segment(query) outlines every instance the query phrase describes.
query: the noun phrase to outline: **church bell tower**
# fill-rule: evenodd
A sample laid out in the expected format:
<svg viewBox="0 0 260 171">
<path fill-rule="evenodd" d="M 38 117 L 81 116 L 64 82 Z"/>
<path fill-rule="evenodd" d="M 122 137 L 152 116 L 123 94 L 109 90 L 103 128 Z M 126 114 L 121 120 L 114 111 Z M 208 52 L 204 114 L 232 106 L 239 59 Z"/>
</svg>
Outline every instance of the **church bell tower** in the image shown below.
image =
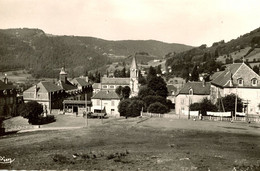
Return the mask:
<svg viewBox="0 0 260 171">
<path fill-rule="evenodd" d="M 136 60 L 136 56 L 134 56 L 132 62 L 130 69 L 130 82 L 131 94 L 132 98 L 133 96 L 137 96 L 138 95 L 139 87 L 138 78 L 139 80 L 139 71 Z"/>
</svg>

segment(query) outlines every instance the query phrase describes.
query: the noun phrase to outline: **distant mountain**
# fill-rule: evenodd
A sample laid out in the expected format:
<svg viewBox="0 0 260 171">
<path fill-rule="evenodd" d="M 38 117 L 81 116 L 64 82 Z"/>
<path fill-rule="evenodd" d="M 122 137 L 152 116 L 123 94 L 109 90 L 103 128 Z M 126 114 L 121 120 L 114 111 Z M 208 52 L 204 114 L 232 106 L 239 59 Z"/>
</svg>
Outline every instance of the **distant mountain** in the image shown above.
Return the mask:
<svg viewBox="0 0 260 171">
<path fill-rule="evenodd" d="M 241 62 L 243 61 L 254 64 L 252 63 L 260 62 L 260 27 L 248 33 L 240 36 L 236 39 L 232 39 L 231 41 L 225 43 L 223 40 L 213 43 L 211 47 L 207 47 L 206 45 L 202 45 L 199 47 L 193 48 L 187 51 L 179 53 L 170 53 L 166 55 L 167 60 L 165 66 L 171 70 L 171 74 L 185 77 L 191 73 L 194 66 L 198 66 L 199 70 L 201 73 L 205 72 L 211 74 L 219 69 L 223 69 L 222 65 L 229 64 L 235 62 Z"/>
<path fill-rule="evenodd" d="M 30 69 L 32 73 L 35 77 L 57 77 L 58 69 L 64 66 L 73 74 L 78 74 L 104 66 L 112 61 L 127 60 L 129 56 L 133 55 L 136 53 L 147 53 L 147 57 L 152 59 L 157 58 L 163 58 L 167 53 L 172 52 L 176 53 L 191 49 L 193 47 L 180 44 L 171 44 L 153 40 L 133 40 L 111 41 L 101 39 L 92 37 L 68 36 L 58 36 L 47 34 L 43 31 L 39 29 L 32 29 L 25 28 L 21 29 L 10 29 L 0 30 L 0 71 L 24 68 Z"/>
</svg>

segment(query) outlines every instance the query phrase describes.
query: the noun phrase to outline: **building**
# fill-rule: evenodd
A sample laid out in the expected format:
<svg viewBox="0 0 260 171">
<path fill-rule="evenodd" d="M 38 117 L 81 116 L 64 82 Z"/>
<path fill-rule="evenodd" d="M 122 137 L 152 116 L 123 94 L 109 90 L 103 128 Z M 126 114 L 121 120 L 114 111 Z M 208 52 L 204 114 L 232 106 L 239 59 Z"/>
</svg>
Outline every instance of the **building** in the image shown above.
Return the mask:
<svg viewBox="0 0 260 171">
<path fill-rule="evenodd" d="M 201 102 L 204 98 L 210 99 L 210 92 L 211 84 L 208 82 L 203 81 L 201 82 L 187 82 L 176 96 L 175 107 L 176 114 L 182 114 L 184 110 L 185 111 L 189 111 L 189 108 L 190 104 L 195 103 Z"/>
<path fill-rule="evenodd" d="M 119 116 L 118 107 L 120 100 L 120 98 L 115 91 L 111 90 L 113 91 L 105 90 L 101 90 L 92 97 L 92 109 L 91 107 L 92 112 L 97 113 L 105 113 L 109 116 Z"/>
<path fill-rule="evenodd" d="M 129 86 L 131 90 L 131 92 L 130 96 L 137 96 L 138 94 L 139 88 L 140 86 L 138 81 L 139 77 L 139 71 L 136 60 L 136 58 L 134 55 L 130 69 L 130 78 L 118 78 L 102 77 L 101 79 L 101 83 L 95 83 L 93 84 L 93 88 L 94 94 L 100 91 L 101 90 L 115 91 L 117 87 L 121 86 L 122 87 Z"/>
<path fill-rule="evenodd" d="M 231 64 L 225 71 L 219 74 L 216 78 L 212 80 L 211 85 L 211 98 L 214 103 L 216 103 L 218 99 L 219 98 L 224 97 L 227 95 L 232 94 L 232 93 L 237 95 L 243 100 L 244 106 L 244 111 L 245 113 L 254 114 L 259 114 L 260 112 L 259 108 L 260 100 L 260 76 L 244 63 L 234 63 L 236 64 Z"/>
<path fill-rule="evenodd" d="M 177 88 L 172 84 L 167 84 L 167 86 L 168 94 L 167 99 L 171 100 L 172 103 L 175 104 L 175 100 L 177 92 Z"/>
<path fill-rule="evenodd" d="M 4 79 L 4 83 L 3 81 L 0 81 L 0 117 L 7 117 L 16 116 L 17 112 L 16 110 L 17 106 L 17 93 L 15 87 L 12 85 L 8 84 L 8 80 L 6 76 Z"/>
<path fill-rule="evenodd" d="M 23 92 L 23 98 L 25 103 L 31 101 L 36 101 L 41 104 L 43 105 L 44 112 L 47 114 L 49 114 L 51 113 L 51 109 L 62 109 L 62 102 L 63 100 L 66 96 L 65 90 L 64 90 L 60 87 L 56 85 L 51 82 L 46 81 L 42 81 L 40 82 L 34 86 L 31 87 Z"/>
<path fill-rule="evenodd" d="M 79 110 L 81 112 L 82 105 L 85 105 L 87 101 L 87 107 L 85 106 L 85 111 L 90 110 L 90 103 L 93 90 L 92 85 L 88 83 L 82 78 L 77 78 L 73 79 L 73 83 L 67 80 L 67 74 L 64 68 L 62 68 L 60 74 L 60 78 L 57 83 L 50 82 L 46 81 L 42 81 L 34 86 L 31 87 L 27 90 L 23 92 L 23 97 L 25 102 L 33 101 L 37 101 L 38 103 L 42 104 L 45 112 L 48 113 L 52 113 L 53 109 L 61 110 L 63 109 L 65 113 L 72 114 L 79 114 Z M 74 110 L 69 110 L 71 108 Z M 79 103 L 80 100 L 80 105 Z"/>
</svg>

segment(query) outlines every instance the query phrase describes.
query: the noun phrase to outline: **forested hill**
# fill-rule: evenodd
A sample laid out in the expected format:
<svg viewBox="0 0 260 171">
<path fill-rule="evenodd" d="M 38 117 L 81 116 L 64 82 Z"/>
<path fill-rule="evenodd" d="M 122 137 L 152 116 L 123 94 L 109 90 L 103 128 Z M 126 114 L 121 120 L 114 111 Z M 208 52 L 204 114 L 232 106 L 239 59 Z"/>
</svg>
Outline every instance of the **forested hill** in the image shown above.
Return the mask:
<svg viewBox="0 0 260 171">
<path fill-rule="evenodd" d="M 213 43 L 211 47 L 207 47 L 206 45 L 202 45 L 199 47 L 193 48 L 187 51 L 175 54 L 176 53 L 170 53 L 166 55 L 167 59 L 166 64 L 170 71 L 170 75 L 177 75 L 182 77 L 187 78 L 194 69 L 194 67 L 198 68 L 198 73 L 206 73 L 211 74 L 220 69 L 224 69 L 223 65 L 229 64 L 235 62 L 242 62 L 243 60 L 251 65 L 251 67 L 255 66 L 260 64 L 260 27 L 248 33 L 238 36 L 239 37 L 228 42 L 226 42 L 223 40 Z"/>
<path fill-rule="evenodd" d="M 188 46 L 180 44 L 172 44 L 151 40 L 133 40 L 111 41 L 90 37 L 68 36 L 60 36 L 50 35 L 39 29 L 32 29 L 25 28 L 21 29 L 10 29 L 0 30 L 0 70 L 3 71 L 21 68 L 26 68 L 31 70 L 32 74 L 37 77 L 49 77 L 57 75 L 57 69 L 64 65 L 72 72 L 74 72 L 72 69 L 80 70 L 80 72 L 96 69 L 114 60 L 124 59 L 131 55 L 133 55 L 137 52 L 141 52 L 148 53 L 150 57 L 163 58 L 168 52 L 176 52 L 176 53 L 191 49 L 191 46 Z"/>
</svg>

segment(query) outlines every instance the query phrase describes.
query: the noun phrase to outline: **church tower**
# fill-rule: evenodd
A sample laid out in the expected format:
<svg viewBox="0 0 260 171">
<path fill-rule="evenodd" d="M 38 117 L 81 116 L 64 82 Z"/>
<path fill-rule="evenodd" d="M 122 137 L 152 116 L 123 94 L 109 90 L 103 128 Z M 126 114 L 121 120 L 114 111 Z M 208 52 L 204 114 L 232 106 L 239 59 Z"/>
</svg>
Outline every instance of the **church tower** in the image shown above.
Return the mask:
<svg viewBox="0 0 260 171">
<path fill-rule="evenodd" d="M 136 56 L 134 56 L 132 62 L 130 69 L 130 82 L 131 94 L 132 98 L 133 96 L 137 96 L 138 95 L 139 87 L 138 78 L 139 80 L 139 71 L 136 60 Z"/>
<path fill-rule="evenodd" d="M 60 81 L 64 82 L 65 84 L 67 81 L 67 72 L 66 74 L 65 69 L 63 66 L 60 72 Z"/>
</svg>

